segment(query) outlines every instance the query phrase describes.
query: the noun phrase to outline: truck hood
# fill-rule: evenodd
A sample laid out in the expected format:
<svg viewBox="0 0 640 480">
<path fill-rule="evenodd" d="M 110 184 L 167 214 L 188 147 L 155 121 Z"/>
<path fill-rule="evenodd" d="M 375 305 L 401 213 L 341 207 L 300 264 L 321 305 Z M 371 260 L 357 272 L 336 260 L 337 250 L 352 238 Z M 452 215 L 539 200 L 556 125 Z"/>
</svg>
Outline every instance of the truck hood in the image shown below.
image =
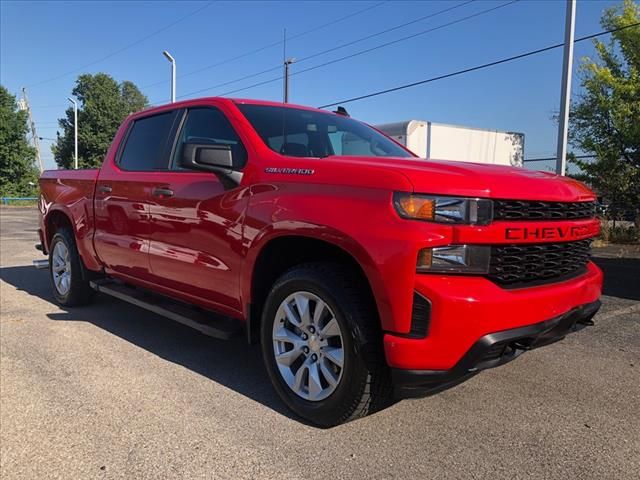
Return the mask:
<svg viewBox="0 0 640 480">
<path fill-rule="evenodd" d="M 414 159 L 387 157 L 330 157 L 333 161 L 355 167 L 384 168 L 403 174 L 413 186 L 414 192 L 421 193 L 507 199 L 561 201 L 583 201 L 595 199 L 595 194 L 581 182 L 546 172 L 528 170 L 524 168 L 456 161 Z"/>
</svg>

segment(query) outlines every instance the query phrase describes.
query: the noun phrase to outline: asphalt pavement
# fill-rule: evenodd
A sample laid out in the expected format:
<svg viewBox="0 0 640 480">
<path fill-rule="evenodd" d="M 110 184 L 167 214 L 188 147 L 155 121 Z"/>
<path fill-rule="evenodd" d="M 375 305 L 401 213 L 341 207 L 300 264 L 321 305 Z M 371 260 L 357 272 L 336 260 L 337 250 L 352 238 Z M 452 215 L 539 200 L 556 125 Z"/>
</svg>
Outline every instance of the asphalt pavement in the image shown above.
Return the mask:
<svg viewBox="0 0 640 480">
<path fill-rule="evenodd" d="M 606 272 L 604 304 L 593 325 L 555 344 L 529 353 L 500 368 L 486 371 L 451 389 L 427 398 L 402 401 L 377 414 L 326 431 L 307 425 L 288 412 L 270 387 L 257 347 L 249 347 L 241 337 L 227 342 L 206 337 L 191 329 L 104 295 L 88 307 L 61 309 L 51 295 L 46 271 L 33 269 L 31 260 L 45 258 L 35 250 L 37 217 L 34 209 L 0 208 L 0 475 L 1 479 L 192 478 L 238 479 L 245 478 L 310 479 L 320 478 L 549 479 L 640 479 L 640 258 L 622 258 L 604 250 L 594 258 Z"/>
</svg>

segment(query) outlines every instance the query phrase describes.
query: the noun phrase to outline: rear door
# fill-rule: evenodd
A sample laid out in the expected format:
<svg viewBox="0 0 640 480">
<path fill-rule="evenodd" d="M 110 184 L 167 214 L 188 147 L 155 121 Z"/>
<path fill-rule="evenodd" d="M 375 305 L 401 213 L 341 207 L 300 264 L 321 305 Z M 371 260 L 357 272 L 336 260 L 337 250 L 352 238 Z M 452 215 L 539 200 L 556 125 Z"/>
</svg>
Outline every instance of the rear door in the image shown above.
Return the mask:
<svg viewBox="0 0 640 480">
<path fill-rule="evenodd" d="M 106 159 L 97 181 L 94 206 L 95 210 L 96 230 L 94 238 L 94 245 L 98 255 L 110 273 L 147 281 L 150 279 L 149 259 L 148 255 L 149 247 L 150 223 L 149 203 L 156 183 L 153 179 L 167 171 L 173 137 L 175 133 L 178 111 L 173 110 L 146 117 L 136 118 L 129 126 L 122 142 L 114 157 Z"/>
<path fill-rule="evenodd" d="M 152 196 L 150 206 L 151 222 L 150 263 L 154 282 L 174 291 L 184 298 L 204 300 L 198 303 L 232 314 L 241 311 L 240 292 L 240 268 L 242 260 L 242 230 L 245 210 L 248 204 L 248 189 L 223 183 L 216 173 L 184 169 L 179 164 L 185 142 L 230 146 L 234 162 L 234 169 L 241 170 L 247 161 L 247 152 L 237 132 L 222 111 L 212 106 L 189 108 L 184 115 L 176 141 L 170 172 L 153 177 L 156 194 Z"/>
</svg>

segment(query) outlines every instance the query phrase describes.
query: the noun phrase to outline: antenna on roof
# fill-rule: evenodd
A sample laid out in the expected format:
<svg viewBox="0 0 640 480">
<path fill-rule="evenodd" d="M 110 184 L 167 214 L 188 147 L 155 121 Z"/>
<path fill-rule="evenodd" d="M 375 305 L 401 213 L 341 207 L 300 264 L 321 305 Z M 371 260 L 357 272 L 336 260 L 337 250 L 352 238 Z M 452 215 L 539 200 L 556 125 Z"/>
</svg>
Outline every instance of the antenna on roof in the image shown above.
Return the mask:
<svg viewBox="0 0 640 480">
<path fill-rule="evenodd" d="M 350 116 L 345 108 L 341 106 L 338 106 L 336 111 L 333 111 L 333 113 L 344 116 L 349 117 L 351 117 Z"/>
</svg>

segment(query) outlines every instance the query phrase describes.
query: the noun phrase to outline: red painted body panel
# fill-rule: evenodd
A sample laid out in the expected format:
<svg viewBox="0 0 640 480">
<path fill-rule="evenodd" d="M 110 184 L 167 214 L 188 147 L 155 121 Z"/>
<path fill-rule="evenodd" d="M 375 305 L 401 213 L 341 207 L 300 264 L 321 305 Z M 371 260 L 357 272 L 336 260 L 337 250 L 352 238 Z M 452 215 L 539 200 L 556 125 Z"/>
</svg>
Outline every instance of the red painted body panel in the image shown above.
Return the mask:
<svg viewBox="0 0 640 480">
<path fill-rule="evenodd" d="M 100 270 L 100 262 L 93 247 L 94 220 L 93 209 L 93 200 L 98 170 L 93 168 L 88 170 L 66 171 L 62 174 L 58 171 L 45 171 L 40 178 L 40 187 L 41 193 L 39 201 L 40 217 L 40 229 L 43 233 L 44 245 L 44 251 L 48 253 L 48 243 L 52 235 L 47 229 L 47 221 L 56 212 L 62 213 L 70 219 L 75 232 L 78 249 L 87 267 L 93 270 Z"/>
<path fill-rule="evenodd" d="M 506 290 L 481 277 L 416 274 L 416 258 L 421 248 L 461 243 L 479 244 L 532 243 L 532 239 L 506 230 L 515 227 L 539 228 L 534 243 L 576 240 L 597 236 L 599 225 L 596 219 L 548 222 L 495 222 L 486 226 L 453 226 L 401 219 L 391 203 L 394 191 L 492 198 L 575 202 L 595 199 L 595 195 L 579 182 L 550 174 L 500 166 L 403 158 L 330 157 L 324 158 L 297 158 L 282 156 L 267 147 L 236 106 L 237 100 L 211 98 L 187 101 L 152 109 L 128 117 L 118 133 L 100 171 L 45 172 L 41 181 L 43 221 L 58 208 L 74 221 L 81 256 L 90 270 L 105 269 L 107 273 L 124 280 L 244 320 L 252 297 L 251 284 L 256 258 L 271 240 L 284 236 L 301 236 L 324 240 L 343 249 L 357 261 L 371 283 L 385 337 L 387 362 L 393 367 L 417 369 L 449 369 L 479 337 L 487 333 L 543 321 L 599 297 L 602 275 L 592 263 L 587 274 L 566 282 L 517 290 Z M 182 171 L 124 172 L 115 163 L 116 153 L 131 120 L 168 109 L 212 105 L 224 112 L 247 148 L 248 160 L 240 185 L 227 190 L 213 173 Z M 427 339 L 408 339 L 393 334 L 409 333 L 414 289 L 432 301 L 432 326 Z M 270 168 L 313 170 L 311 175 L 277 174 Z M 153 188 L 171 188 L 175 196 L 168 198 L 153 196 Z"/>
<path fill-rule="evenodd" d="M 175 194 L 170 198 L 153 198 L 150 203 L 151 225 L 149 259 L 153 282 L 178 292 L 185 292 L 208 300 L 214 308 L 236 316 L 241 316 L 240 287 L 241 269 L 243 261 L 243 225 L 249 198 L 249 188 L 226 190 L 216 176 L 205 172 L 168 172 L 153 178 L 161 187 L 171 189 Z"/>
</svg>

